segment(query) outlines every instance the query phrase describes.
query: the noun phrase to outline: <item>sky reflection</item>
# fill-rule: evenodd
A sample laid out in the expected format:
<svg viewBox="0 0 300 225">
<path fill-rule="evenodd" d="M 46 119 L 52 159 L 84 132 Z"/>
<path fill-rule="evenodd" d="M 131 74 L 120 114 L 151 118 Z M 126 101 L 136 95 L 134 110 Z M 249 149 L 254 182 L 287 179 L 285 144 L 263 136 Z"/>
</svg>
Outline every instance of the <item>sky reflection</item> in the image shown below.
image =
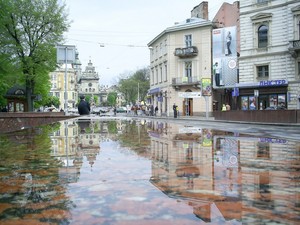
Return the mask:
<svg viewBox="0 0 300 225">
<path fill-rule="evenodd" d="M 299 158 L 300 146 L 299 142 L 284 139 L 268 137 L 256 137 L 193 126 L 149 120 L 95 120 L 87 121 L 69 120 L 51 125 L 0 135 L 1 146 L 0 151 L 0 224 L 276 224 L 297 224 L 300 218 Z"/>
</svg>

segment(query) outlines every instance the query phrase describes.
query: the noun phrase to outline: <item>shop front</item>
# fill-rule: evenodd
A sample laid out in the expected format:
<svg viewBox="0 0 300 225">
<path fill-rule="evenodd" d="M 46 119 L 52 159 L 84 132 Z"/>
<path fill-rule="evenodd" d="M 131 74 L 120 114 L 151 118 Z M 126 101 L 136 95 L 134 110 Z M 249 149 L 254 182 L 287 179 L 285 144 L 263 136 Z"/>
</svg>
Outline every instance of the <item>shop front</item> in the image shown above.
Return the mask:
<svg viewBox="0 0 300 225">
<path fill-rule="evenodd" d="M 288 80 L 270 80 L 268 81 L 262 81 L 255 83 L 243 83 L 237 84 L 232 93 L 233 97 L 237 97 L 237 109 L 246 110 L 265 110 L 288 109 Z"/>
</svg>

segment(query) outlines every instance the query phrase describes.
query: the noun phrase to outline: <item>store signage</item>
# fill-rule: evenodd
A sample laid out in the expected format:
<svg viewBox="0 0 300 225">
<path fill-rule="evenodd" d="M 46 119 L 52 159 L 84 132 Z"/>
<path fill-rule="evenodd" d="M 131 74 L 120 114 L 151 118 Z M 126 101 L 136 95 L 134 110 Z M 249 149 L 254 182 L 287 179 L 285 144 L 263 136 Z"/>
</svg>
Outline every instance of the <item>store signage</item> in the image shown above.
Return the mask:
<svg viewBox="0 0 300 225">
<path fill-rule="evenodd" d="M 178 96 L 181 98 L 200 98 L 201 96 L 201 92 L 178 92 Z"/>
<path fill-rule="evenodd" d="M 238 83 L 234 85 L 237 87 L 241 87 L 239 88 L 246 87 L 260 87 L 277 86 L 287 86 L 288 84 L 288 80 L 287 80 L 281 79 L 283 80 L 266 80 L 258 82 L 250 83 Z"/>
<path fill-rule="evenodd" d="M 178 133 L 200 133 L 202 132 L 202 128 L 198 127 L 182 127 L 181 129 L 180 127 Z"/>
<path fill-rule="evenodd" d="M 269 80 L 265 81 L 261 81 L 259 82 L 259 86 L 276 86 L 287 85 L 287 81 L 285 80 Z"/>
</svg>

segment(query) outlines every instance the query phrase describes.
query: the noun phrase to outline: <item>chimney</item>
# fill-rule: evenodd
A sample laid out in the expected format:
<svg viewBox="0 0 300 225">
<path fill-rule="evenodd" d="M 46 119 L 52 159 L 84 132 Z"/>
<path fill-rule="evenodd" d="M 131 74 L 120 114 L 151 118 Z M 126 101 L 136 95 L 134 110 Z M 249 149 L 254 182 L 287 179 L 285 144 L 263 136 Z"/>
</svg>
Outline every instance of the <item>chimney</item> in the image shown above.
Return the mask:
<svg viewBox="0 0 300 225">
<path fill-rule="evenodd" d="M 195 17 L 200 18 L 207 20 L 208 20 L 208 2 L 206 1 L 204 1 L 197 6 L 195 6 L 191 12 L 191 17 Z"/>
</svg>

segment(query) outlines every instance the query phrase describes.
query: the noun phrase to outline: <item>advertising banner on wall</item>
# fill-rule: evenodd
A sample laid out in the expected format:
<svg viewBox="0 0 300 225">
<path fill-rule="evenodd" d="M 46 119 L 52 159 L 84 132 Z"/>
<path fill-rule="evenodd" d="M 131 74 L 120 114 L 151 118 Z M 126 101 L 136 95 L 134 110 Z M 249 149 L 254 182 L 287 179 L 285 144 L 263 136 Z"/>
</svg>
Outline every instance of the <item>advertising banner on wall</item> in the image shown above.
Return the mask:
<svg viewBox="0 0 300 225">
<path fill-rule="evenodd" d="M 207 78 L 203 78 L 201 83 L 202 85 L 201 84 L 202 88 L 202 95 L 205 96 L 211 96 L 211 79 Z"/>
<path fill-rule="evenodd" d="M 213 78 L 214 76 L 213 84 L 213 88 L 231 86 L 237 83 L 237 34 L 236 25 L 231 27 L 227 27 L 213 30 Z"/>
</svg>

